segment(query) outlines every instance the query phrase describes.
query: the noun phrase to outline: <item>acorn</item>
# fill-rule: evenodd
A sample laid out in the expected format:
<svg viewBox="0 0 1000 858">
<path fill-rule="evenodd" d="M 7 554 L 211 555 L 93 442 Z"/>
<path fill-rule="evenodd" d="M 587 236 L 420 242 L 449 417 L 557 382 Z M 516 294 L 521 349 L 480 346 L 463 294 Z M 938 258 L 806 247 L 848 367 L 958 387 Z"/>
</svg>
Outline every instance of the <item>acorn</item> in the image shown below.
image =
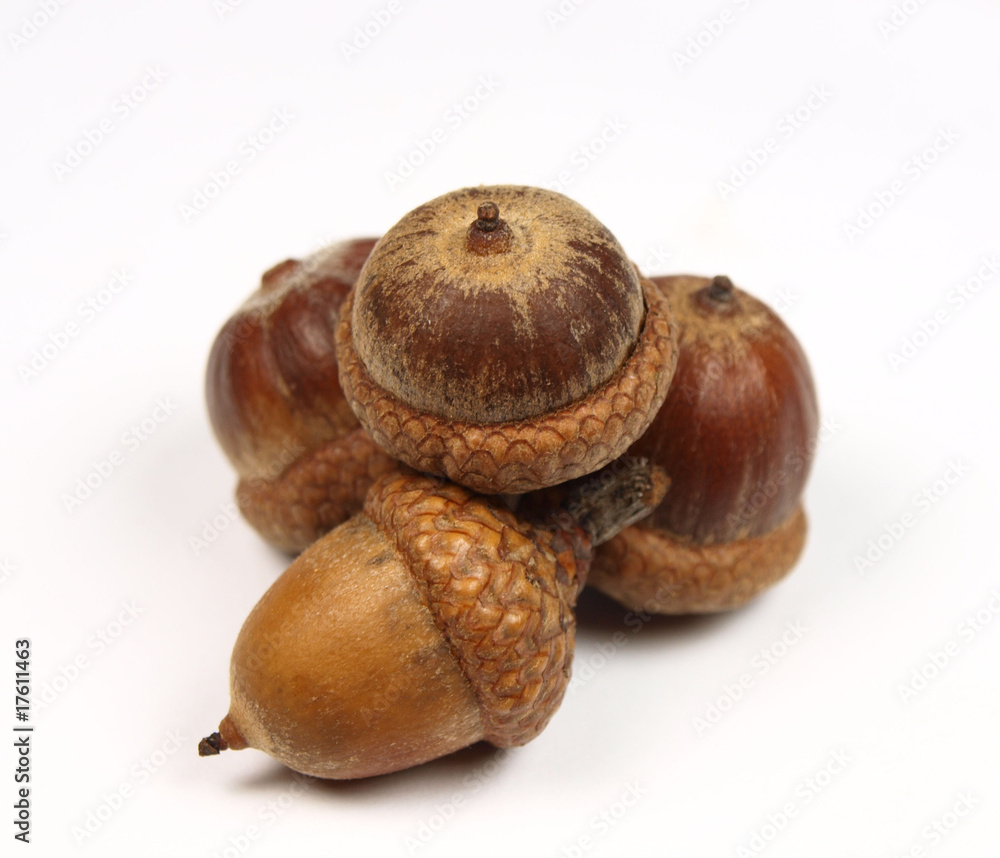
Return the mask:
<svg viewBox="0 0 1000 858">
<path fill-rule="evenodd" d="M 206 393 L 209 415 L 216 437 L 240 476 L 236 494 L 241 513 L 270 544 L 294 554 L 361 509 L 366 492 L 376 477 L 397 467 L 360 426 L 339 385 L 334 336 L 339 310 L 377 239 L 363 238 L 334 244 L 300 261 L 289 259 L 264 273 L 260 287 L 220 329 L 207 362 Z"/>
<path fill-rule="evenodd" d="M 610 231 L 583 207 L 561 194 L 538 188 L 518 186 L 480 186 L 447 193 L 409 212 L 378 241 L 344 304 L 336 337 L 341 385 L 350 404 L 374 440 L 392 456 L 422 472 L 441 475 L 481 493 L 521 493 L 566 481 L 599 469 L 623 453 L 646 429 L 665 397 L 676 362 L 672 317 L 663 295 L 639 275 Z"/>
<path fill-rule="evenodd" d="M 442 480 L 410 473 L 385 474 L 372 485 L 363 512 L 339 526 L 302 553 L 265 594 L 244 623 L 231 658 L 231 708 L 215 733 L 200 742 L 203 757 L 226 749 L 259 748 L 298 772 L 324 778 L 359 778 L 405 769 L 483 740 L 499 747 L 522 745 L 538 735 L 556 711 L 569 681 L 575 626 L 572 608 L 584 583 L 593 546 L 647 512 L 662 497 L 663 477 L 643 462 L 633 461 L 580 487 L 565 508 L 536 523 L 517 516 L 498 501 Z"/>
<path fill-rule="evenodd" d="M 648 430 L 630 449 L 630 455 L 643 456 L 665 470 L 671 482 L 663 501 L 646 519 L 624 531 L 596 552 L 589 584 L 634 610 L 670 614 L 722 611 L 737 608 L 786 575 L 796 563 L 805 543 L 806 519 L 801 500 L 815 451 L 819 421 L 816 393 L 806 356 L 792 333 L 772 310 L 721 275 L 712 279 L 687 275 L 652 278 L 667 298 L 678 320 L 679 356 L 675 377 L 665 402 Z"/>
</svg>

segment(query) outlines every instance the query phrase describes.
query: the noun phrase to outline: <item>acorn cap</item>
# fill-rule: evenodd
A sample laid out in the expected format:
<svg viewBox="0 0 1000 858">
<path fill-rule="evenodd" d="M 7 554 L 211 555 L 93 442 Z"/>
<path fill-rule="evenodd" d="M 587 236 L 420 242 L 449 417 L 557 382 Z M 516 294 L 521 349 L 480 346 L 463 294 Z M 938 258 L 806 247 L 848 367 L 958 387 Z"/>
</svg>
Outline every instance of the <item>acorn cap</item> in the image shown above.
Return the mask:
<svg viewBox="0 0 1000 858">
<path fill-rule="evenodd" d="M 441 474 L 481 492 L 523 492 L 592 472 L 618 456 L 641 434 L 665 396 L 676 359 L 667 304 L 637 273 L 613 235 L 583 207 L 556 192 L 531 187 L 495 186 L 463 189 L 440 197 L 410 212 L 379 241 L 344 306 L 336 338 L 342 386 L 361 422 L 386 451 L 421 471 Z"/>
<path fill-rule="evenodd" d="M 766 534 L 729 542 L 704 545 L 676 540 L 664 531 L 638 526 L 629 527 L 595 552 L 587 583 L 633 611 L 671 615 L 726 611 L 742 607 L 761 592 L 787 575 L 802 554 L 807 530 L 806 518 L 801 505 L 782 524 Z"/>
<path fill-rule="evenodd" d="M 240 479 L 235 496 L 239 510 L 250 524 L 271 545 L 290 554 L 299 553 L 325 534 L 361 510 L 368 490 L 379 476 L 404 467 L 378 447 L 362 427 L 358 426 L 350 432 L 302 454 L 274 480 Z"/>
</svg>

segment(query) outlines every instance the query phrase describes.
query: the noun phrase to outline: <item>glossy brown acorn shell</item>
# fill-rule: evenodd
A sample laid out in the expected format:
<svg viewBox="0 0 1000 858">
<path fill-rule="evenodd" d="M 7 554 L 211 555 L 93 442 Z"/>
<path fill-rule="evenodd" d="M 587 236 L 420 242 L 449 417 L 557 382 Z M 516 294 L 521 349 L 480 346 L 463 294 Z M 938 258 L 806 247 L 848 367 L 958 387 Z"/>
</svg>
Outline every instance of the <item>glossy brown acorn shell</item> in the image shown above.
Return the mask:
<svg viewBox="0 0 1000 858">
<path fill-rule="evenodd" d="M 287 260 L 264 273 L 260 287 L 224 325 L 213 344 L 208 363 L 206 393 L 209 415 L 218 441 L 241 477 L 236 496 L 242 513 L 269 542 L 287 551 L 297 552 L 360 509 L 372 479 L 394 467 L 392 460 L 359 432 L 359 424 L 340 389 L 334 341 L 338 312 L 377 239 L 369 238 L 337 243 L 304 260 Z"/>
<path fill-rule="evenodd" d="M 818 428 L 818 409 L 813 381 L 806 356 L 796 338 L 776 314 L 761 301 L 734 287 L 730 301 L 718 302 L 708 297 L 711 281 L 702 277 L 679 276 L 652 278 L 673 307 L 678 323 L 679 355 L 674 380 L 662 408 L 629 454 L 647 457 L 667 472 L 672 482 L 664 501 L 643 524 L 701 544 L 711 544 L 764 535 L 788 519 L 797 507 L 811 467 Z"/>
<path fill-rule="evenodd" d="M 641 279 L 612 234 L 580 205 L 555 192 L 516 186 L 468 188 L 438 198 L 406 215 L 377 245 L 343 307 L 337 341 L 342 387 L 365 428 L 388 453 L 419 470 L 439 474 L 483 493 L 524 492 L 593 472 L 621 454 L 643 432 L 666 394 L 676 359 L 669 306 L 649 284 Z M 477 211 L 499 211 L 492 232 L 479 232 Z"/>
<path fill-rule="evenodd" d="M 575 626 L 572 611 L 591 556 L 585 537 L 534 528 L 496 503 L 441 480 L 397 473 L 377 480 L 363 511 L 309 547 L 268 590 L 246 620 L 232 654 L 230 711 L 220 724 L 221 748 L 258 747 L 298 771 L 327 778 L 357 778 L 403 769 L 484 739 L 500 747 L 523 744 L 537 735 L 553 715 L 568 685 Z"/>
<path fill-rule="evenodd" d="M 768 306 L 741 290 L 712 287 L 712 280 L 698 276 L 653 277 L 670 302 L 678 323 L 679 362 L 667 398 L 648 430 L 630 449 L 630 454 L 647 457 L 666 471 L 672 483 L 664 499 L 650 516 L 597 551 L 590 583 L 629 605 L 654 598 L 658 579 L 666 588 L 657 601 L 662 613 L 720 610 L 736 606 L 789 571 L 804 543 L 805 519 L 799 506 L 813 457 L 819 423 L 816 395 L 807 359 L 794 336 Z"/>
<path fill-rule="evenodd" d="M 219 725 L 221 750 L 259 749 L 298 772 L 322 778 L 359 778 L 400 770 L 465 747 L 483 738 L 483 728 L 475 696 L 398 551 L 368 517 L 358 514 L 306 549 L 261 598 L 243 625 L 231 657 L 229 712 Z"/>
</svg>

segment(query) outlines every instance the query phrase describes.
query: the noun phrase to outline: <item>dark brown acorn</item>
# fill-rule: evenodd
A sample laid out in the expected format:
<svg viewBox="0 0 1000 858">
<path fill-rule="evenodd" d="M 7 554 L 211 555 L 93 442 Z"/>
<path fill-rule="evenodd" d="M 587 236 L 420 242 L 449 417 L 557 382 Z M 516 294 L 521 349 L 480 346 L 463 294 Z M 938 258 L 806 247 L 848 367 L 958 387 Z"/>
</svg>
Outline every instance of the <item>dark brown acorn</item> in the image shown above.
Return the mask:
<svg viewBox="0 0 1000 858">
<path fill-rule="evenodd" d="M 377 239 L 367 238 L 334 244 L 301 261 L 289 259 L 264 273 L 260 287 L 224 325 L 213 344 L 208 362 L 206 392 L 209 415 L 218 441 L 240 476 L 236 495 L 241 512 L 268 542 L 285 551 L 297 552 L 361 509 L 367 490 L 375 478 L 397 465 L 376 446 L 360 426 L 339 385 L 334 339 L 339 310 Z"/>
<path fill-rule="evenodd" d="M 806 522 L 801 499 L 815 451 L 818 423 L 817 400 L 808 362 L 796 338 L 772 310 L 722 277 L 673 276 L 652 278 L 670 302 L 678 323 L 679 355 L 676 373 L 667 398 L 651 426 L 630 450 L 630 454 L 647 457 L 665 470 L 672 482 L 663 501 L 650 516 L 604 545 L 596 555 L 589 583 L 632 609 L 668 614 L 719 611 L 738 607 L 784 576 L 796 563 L 805 542 Z"/>
</svg>

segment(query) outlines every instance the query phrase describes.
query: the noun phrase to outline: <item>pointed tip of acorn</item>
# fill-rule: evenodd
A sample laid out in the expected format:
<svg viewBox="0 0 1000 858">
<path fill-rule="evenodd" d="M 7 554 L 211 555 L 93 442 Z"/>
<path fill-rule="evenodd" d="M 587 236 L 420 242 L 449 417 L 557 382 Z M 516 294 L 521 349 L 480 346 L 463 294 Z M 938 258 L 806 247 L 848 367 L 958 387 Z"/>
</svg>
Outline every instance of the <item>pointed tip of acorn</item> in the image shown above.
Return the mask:
<svg viewBox="0 0 1000 858">
<path fill-rule="evenodd" d="M 724 275 L 717 275 L 712 280 L 709 286 L 709 295 L 714 301 L 726 302 L 732 300 L 733 295 L 734 285 L 729 277 Z"/>
<path fill-rule="evenodd" d="M 228 713 L 220 722 L 219 730 L 206 737 L 199 742 L 198 750 L 200 756 L 214 756 L 225 750 L 240 750 L 248 747 L 248 743 Z"/>
<path fill-rule="evenodd" d="M 225 740 L 219 732 L 215 732 L 200 740 L 198 747 L 199 756 L 203 757 L 217 755 L 229 747 Z"/>
<path fill-rule="evenodd" d="M 499 227 L 499 208 L 495 202 L 488 201 L 479 205 L 477 211 L 477 227 L 484 231 L 490 231 Z"/>
<path fill-rule="evenodd" d="M 506 221 L 500 217 L 499 207 L 495 202 L 487 201 L 479 204 L 477 210 L 477 219 L 470 224 L 467 235 L 467 249 L 476 255 L 485 256 L 507 252 L 511 247 L 513 240 L 510 228 Z"/>
</svg>

